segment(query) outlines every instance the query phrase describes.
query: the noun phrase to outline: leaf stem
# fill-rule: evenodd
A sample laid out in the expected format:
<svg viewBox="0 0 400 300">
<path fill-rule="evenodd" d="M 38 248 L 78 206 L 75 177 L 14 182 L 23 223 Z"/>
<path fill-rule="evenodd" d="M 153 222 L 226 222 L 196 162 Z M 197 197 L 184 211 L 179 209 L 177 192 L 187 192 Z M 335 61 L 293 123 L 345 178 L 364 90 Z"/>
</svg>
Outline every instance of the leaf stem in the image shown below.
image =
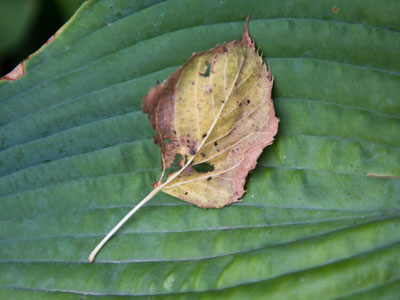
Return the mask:
<svg viewBox="0 0 400 300">
<path fill-rule="evenodd" d="M 198 150 L 187 162 L 179 171 L 174 174 L 164 183 L 160 185 L 162 179 L 165 173 L 165 162 L 163 156 L 163 171 L 159 181 L 158 182 L 158 186 L 152 191 L 130 211 L 102 240 L 91 253 L 88 259 L 91 264 L 93 262 L 97 254 L 101 249 L 114 234 L 124 225 L 135 212 L 151 199 L 161 190 L 168 184 L 173 180 L 192 163 L 194 159 L 207 140 L 216 124 L 222 112 L 225 105 L 231 94 L 235 84 L 236 83 L 241 69 L 243 65 L 244 60 L 243 58 L 240 65 L 234 81 L 221 107 L 219 112 L 207 134 L 206 138 L 202 140 Z"/>
<path fill-rule="evenodd" d="M 179 171 L 174 174 L 162 184 L 158 186 L 154 189 L 142 200 L 114 227 L 103 239 L 94 249 L 89 256 L 88 260 L 91 264 L 93 262 L 97 254 L 113 235 L 128 221 L 130 217 L 146 203 L 150 200 L 161 190 L 168 184 L 173 180 L 192 163 L 196 155 L 194 155 L 189 160 Z M 162 178 L 164 175 L 162 173 Z"/>
<path fill-rule="evenodd" d="M 142 200 L 113 228 L 103 239 L 94 249 L 91 253 L 88 259 L 88 260 L 91 264 L 94 260 L 96 256 L 101 249 L 116 232 L 128 221 L 130 217 L 146 203 L 154 197 L 163 187 L 163 185 L 161 185 L 154 189 Z"/>
<path fill-rule="evenodd" d="M 166 170 L 164 166 L 163 167 L 162 174 L 161 174 L 159 179 L 157 185 L 160 185 L 162 182 L 163 176 L 164 178 L 165 172 Z"/>
</svg>

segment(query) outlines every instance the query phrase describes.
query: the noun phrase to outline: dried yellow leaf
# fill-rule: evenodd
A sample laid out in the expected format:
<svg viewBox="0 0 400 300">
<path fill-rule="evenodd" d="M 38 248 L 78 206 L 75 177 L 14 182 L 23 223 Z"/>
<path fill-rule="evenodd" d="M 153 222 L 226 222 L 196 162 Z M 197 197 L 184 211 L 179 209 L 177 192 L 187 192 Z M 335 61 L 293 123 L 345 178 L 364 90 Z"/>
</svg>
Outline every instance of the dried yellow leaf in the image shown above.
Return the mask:
<svg viewBox="0 0 400 300">
<path fill-rule="evenodd" d="M 160 191 L 164 192 L 204 208 L 218 208 L 237 201 L 245 193 L 244 186 L 247 175 L 256 165 L 257 159 L 265 147 L 271 144 L 277 132 L 279 120 L 275 116 L 271 95 L 273 79 L 248 34 L 248 18 L 244 28 L 242 39 L 218 46 L 208 51 L 194 55 L 179 69 L 170 76 L 167 85 L 162 83 L 151 89 L 143 101 L 143 109 L 157 133 L 154 140 L 161 147 L 162 157 L 162 174 L 159 181 L 154 184 L 154 190 L 129 212 L 99 244 L 88 257 L 91 263 L 102 247 L 136 211 Z M 177 157 L 180 157 L 179 163 L 181 167 L 178 171 L 169 174 L 164 183 L 162 180 L 166 171 L 174 162 Z"/>
<path fill-rule="evenodd" d="M 185 171 L 180 170 L 177 177 L 175 172 L 169 175 L 164 186 L 161 180 L 156 186 L 163 185 L 162 191 L 202 207 L 221 207 L 236 201 L 243 195 L 245 180 L 249 171 L 255 167 L 256 162 L 264 147 L 271 144 L 277 131 L 278 123 L 271 99 L 273 80 L 248 34 L 246 21 L 242 39 L 222 45 L 208 51 L 192 56 L 188 62 L 169 77 L 167 87 L 162 83 L 150 91 L 143 101 L 143 111 L 149 115 L 149 119 L 157 133 L 154 141 L 162 148 L 163 169 L 168 168 L 173 162 L 177 153 L 183 158 L 179 161 Z M 195 167 L 202 164 L 208 164 L 213 170 L 206 173 L 196 171 Z"/>
</svg>

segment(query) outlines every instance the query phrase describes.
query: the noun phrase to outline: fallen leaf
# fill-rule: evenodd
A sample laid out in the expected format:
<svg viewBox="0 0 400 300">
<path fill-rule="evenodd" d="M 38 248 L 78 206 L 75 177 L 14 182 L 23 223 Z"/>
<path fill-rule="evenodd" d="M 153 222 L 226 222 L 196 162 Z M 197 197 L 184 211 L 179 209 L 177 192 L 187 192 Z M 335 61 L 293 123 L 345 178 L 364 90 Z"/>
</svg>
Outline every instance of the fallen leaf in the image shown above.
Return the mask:
<svg viewBox="0 0 400 300">
<path fill-rule="evenodd" d="M 153 127 L 157 132 L 155 142 L 161 147 L 162 153 L 163 170 L 171 166 L 177 154 L 181 157 L 180 163 L 182 169 L 169 175 L 164 185 L 160 180 L 154 187 L 162 185 L 162 191 L 201 207 L 210 208 L 221 207 L 236 201 L 243 195 L 245 181 L 249 171 L 255 168 L 257 159 L 265 147 L 271 144 L 277 131 L 278 124 L 271 98 L 273 80 L 248 34 L 248 19 L 241 40 L 222 45 L 205 52 L 194 55 L 181 68 L 171 75 L 166 86 L 162 83 L 151 89 L 143 100 L 143 110 L 148 116 Z M 195 166 L 207 164 L 213 170 L 205 173 L 196 171 Z"/>
<path fill-rule="evenodd" d="M 275 116 L 271 95 L 273 80 L 248 33 L 248 17 L 244 27 L 242 39 L 218 46 L 208 51 L 194 55 L 179 69 L 170 76 L 167 84 L 161 83 L 151 89 L 144 98 L 142 106 L 156 132 L 155 143 L 161 147 L 162 157 L 162 174 L 158 182 L 154 184 L 155 189 L 132 210 L 103 240 L 91 254 L 88 261 L 93 261 L 96 254 L 112 235 L 143 205 L 160 191 L 164 192 L 203 208 L 218 208 L 237 201 L 245 193 L 244 186 L 248 172 L 255 168 L 259 156 L 265 147 L 271 144 L 277 132 L 279 120 Z M 167 169 L 171 167 L 178 157 L 181 168 L 167 176 L 166 180 L 162 181 Z"/>
</svg>

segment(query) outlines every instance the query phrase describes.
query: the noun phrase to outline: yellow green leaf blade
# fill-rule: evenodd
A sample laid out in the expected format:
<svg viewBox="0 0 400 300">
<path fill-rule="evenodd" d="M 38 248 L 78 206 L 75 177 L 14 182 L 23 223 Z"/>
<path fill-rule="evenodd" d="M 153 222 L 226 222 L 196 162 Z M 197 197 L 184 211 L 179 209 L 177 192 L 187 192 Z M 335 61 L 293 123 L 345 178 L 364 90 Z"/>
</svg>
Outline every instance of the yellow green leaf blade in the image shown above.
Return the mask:
<svg viewBox="0 0 400 300">
<path fill-rule="evenodd" d="M 148 114 L 151 123 L 157 132 L 155 140 L 162 150 L 163 171 L 170 166 L 178 153 L 181 158 L 179 162 L 183 169 L 169 175 L 166 182 L 162 184 L 162 190 L 169 194 L 202 207 L 222 207 L 238 200 L 245 192 L 243 188 L 249 171 L 253 170 L 258 158 L 264 148 L 271 144 L 276 133 L 279 120 L 275 116 L 271 95 L 273 80 L 248 33 L 248 20 L 247 18 L 242 39 L 218 46 L 208 51 L 194 55 L 178 70 L 170 76 L 166 88 L 163 83 L 152 89 L 144 99 L 143 111 Z M 209 170 L 203 171 L 195 167 L 207 166 Z M 156 186 L 160 186 L 160 180 Z"/>
</svg>

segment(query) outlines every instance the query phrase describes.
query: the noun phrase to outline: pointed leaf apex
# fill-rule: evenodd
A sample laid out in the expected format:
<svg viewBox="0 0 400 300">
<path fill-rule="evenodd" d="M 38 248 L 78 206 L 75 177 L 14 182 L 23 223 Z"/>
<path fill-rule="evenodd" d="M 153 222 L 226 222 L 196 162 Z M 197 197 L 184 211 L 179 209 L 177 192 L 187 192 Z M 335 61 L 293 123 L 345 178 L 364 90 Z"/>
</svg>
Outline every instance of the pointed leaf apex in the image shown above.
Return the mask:
<svg viewBox="0 0 400 300">
<path fill-rule="evenodd" d="M 248 30 L 248 26 L 251 15 L 248 15 L 245 21 L 242 37 L 241 42 L 244 43 L 248 44 L 248 46 L 253 49 L 255 48 L 254 43 L 250 37 L 249 34 Z"/>
</svg>

